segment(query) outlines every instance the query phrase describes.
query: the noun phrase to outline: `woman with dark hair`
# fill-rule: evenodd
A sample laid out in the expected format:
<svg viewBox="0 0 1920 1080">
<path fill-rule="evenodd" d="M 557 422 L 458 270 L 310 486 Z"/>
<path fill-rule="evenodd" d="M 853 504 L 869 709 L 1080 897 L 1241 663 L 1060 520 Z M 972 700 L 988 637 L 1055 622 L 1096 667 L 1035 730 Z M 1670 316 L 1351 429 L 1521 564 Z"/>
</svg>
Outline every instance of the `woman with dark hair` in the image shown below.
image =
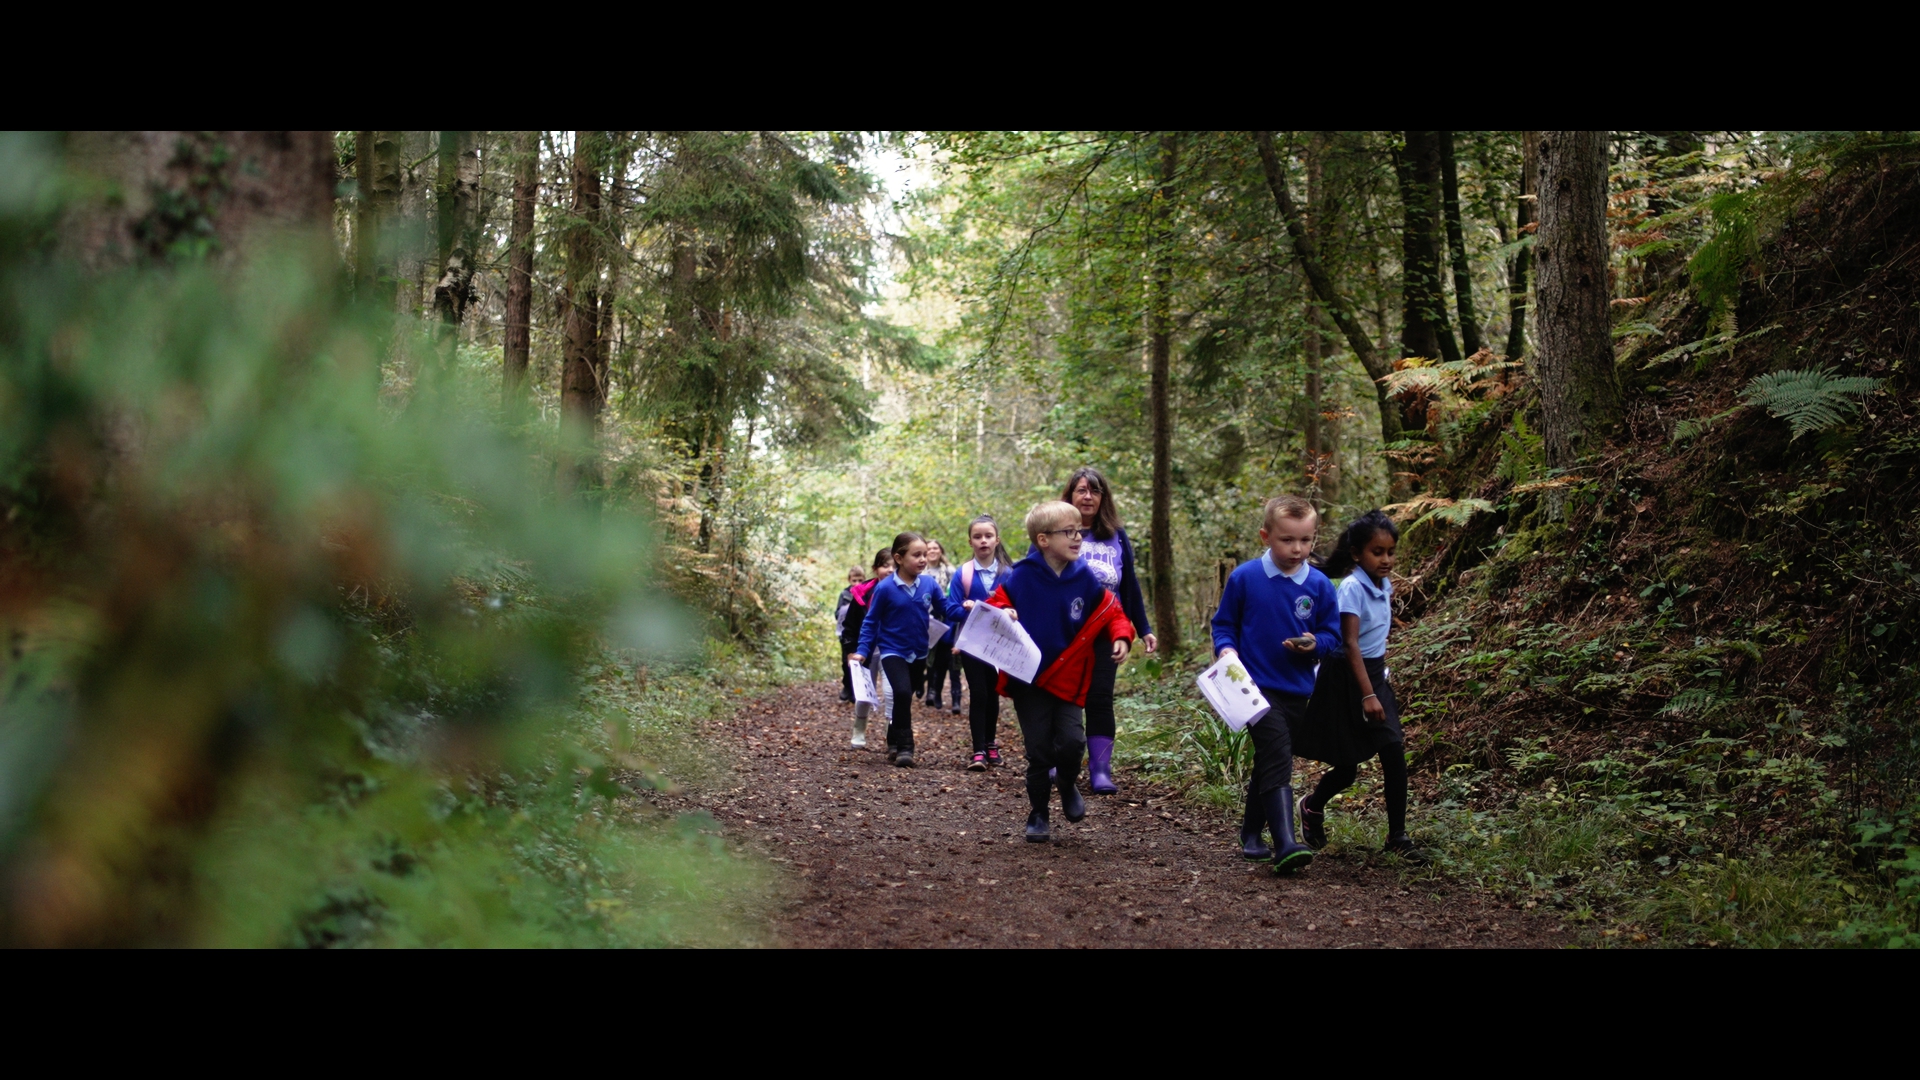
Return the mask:
<svg viewBox="0 0 1920 1080">
<path fill-rule="evenodd" d="M 1157 650 L 1157 639 L 1149 626 L 1140 582 L 1135 570 L 1134 550 L 1116 508 L 1109 483 L 1098 469 L 1086 465 L 1075 470 L 1067 481 L 1062 498 L 1073 505 L 1081 514 L 1082 542 L 1080 561 L 1087 563 L 1100 583 L 1113 592 L 1150 655 Z M 1094 668 L 1085 708 L 1085 717 L 1090 787 L 1095 794 L 1115 794 L 1111 763 L 1116 727 L 1112 700 L 1118 667 L 1104 638 L 1093 648 Z"/>
</svg>

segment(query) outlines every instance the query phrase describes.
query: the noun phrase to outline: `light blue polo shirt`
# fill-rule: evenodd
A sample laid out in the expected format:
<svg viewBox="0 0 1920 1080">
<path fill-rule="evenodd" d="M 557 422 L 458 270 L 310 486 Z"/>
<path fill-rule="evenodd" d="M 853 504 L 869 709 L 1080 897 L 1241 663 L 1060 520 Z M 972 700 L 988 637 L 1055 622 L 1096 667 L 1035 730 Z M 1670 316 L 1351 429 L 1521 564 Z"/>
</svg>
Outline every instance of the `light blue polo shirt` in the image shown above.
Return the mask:
<svg viewBox="0 0 1920 1080">
<path fill-rule="evenodd" d="M 1386 642 L 1391 623 L 1391 601 L 1392 587 L 1390 579 L 1377 586 L 1366 570 L 1356 569 L 1339 584 L 1337 592 L 1338 609 L 1341 614 L 1353 614 L 1359 617 L 1358 642 L 1363 659 L 1381 658 L 1386 653 Z"/>
</svg>

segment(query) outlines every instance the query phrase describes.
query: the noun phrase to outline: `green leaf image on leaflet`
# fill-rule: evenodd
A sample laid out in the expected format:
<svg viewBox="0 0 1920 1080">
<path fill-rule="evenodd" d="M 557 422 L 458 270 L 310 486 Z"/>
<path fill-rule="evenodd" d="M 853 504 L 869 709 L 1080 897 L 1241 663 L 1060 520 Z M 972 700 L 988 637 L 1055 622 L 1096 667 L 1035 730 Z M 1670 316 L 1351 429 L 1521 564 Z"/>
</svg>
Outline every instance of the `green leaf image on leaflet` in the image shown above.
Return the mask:
<svg viewBox="0 0 1920 1080">
<path fill-rule="evenodd" d="M 1228 657 L 1218 661 L 1197 677 L 1196 684 L 1209 705 L 1230 730 L 1240 731 L 1257 722 L 1269 711 L 1270 705 L 1236 657 Z"/>
</svg>

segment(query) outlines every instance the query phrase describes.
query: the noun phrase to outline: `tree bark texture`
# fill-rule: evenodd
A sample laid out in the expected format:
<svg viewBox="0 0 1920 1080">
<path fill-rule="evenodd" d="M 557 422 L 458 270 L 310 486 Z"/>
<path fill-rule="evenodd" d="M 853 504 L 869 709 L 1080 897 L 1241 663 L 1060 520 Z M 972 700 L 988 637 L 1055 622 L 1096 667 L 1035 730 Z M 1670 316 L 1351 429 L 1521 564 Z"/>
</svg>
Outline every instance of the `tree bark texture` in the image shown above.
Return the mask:
<svg viewBox="0 0 1920 1080">
<path fill-rule="evenodd" d="M 1531 249 L 1522 246 L 1514 255 L 1509 267 L 1509 298 L 1510 322 L 1506 352 L 1508 360 L 1518 360 L 1525 354 L 1529 267 L 1531 260 Z M 1516 240 L 1533 233 L 1537 220 L 1538 131 L 1523 132 L 1523 166 L 1516 215 Z"/>
<path fill-rule="evenodd" d="M 508 275 L 504 325 L 504 357 L 503 389 L 508 396 L 517 397 L 523 394 L 530 358 L 535 213 L 538 194 L 539 160 L 539 132 L 519 132 L 513 137 L 512 149 L 513 161 L 512 215 L 508 249 Z"/>
<path fill-rule="evenodd" d="M 1453 131 L 1440 131 L 1435 133 L 1440 158 L 1444 220 L 1451 258 L 1456 307 L 1460 322 L 1462 351 L 1470 356 L 1480 351 L 1482 344 L 1477 316 L 1473 299 L 1471 272 L 1466 245 L 1458 191 L 1457 167 Z"/>
<path fill-rule="evenodd" d="M 1306 362 L 1306 393 L 1308 409 L 1305 428 L 1305 452 L 1304 487 L 1315 496 L 1316 507 L 1330 500 L 1329 489 L 1334 482 L 1323 432 L 1324 404 L 1323 363 L 1328 351 L 1320 329 L 1318 307 L 1314 304 L 1309 285 L 1305 316 L 1304 350 Z M 1327 198 L 1324 179 L 1325 135 L 1319 131 L 1309 134 L 1305 155 L 1308 217 L 1306 223 L 1308 234 L 1321 249 L 1324 238 L 1329 235 L 1331 200 Z"/>
<path fill-rule="evenodd" d="M 1608 187 L 1608 132 L 1546 131 L 1539 133 L 1539 203 L 1537 308 L 1538 378 L 1541 393 L 1542 431 L 1548 464 L 1559 469 L 1573 465 L 1623 414 L 1622 394 L 1615 368 L 1609 311 L 1608 248 L 1605 213 Z"/>
<path fill-rule="evenodd" d="M 1402 253 L 1402 357 L 1436 358 L 1455 362 L 1461 358 L 1446 316 L 1439 269 L 1439 211 L 1440 166 L 1437 131 L 1404 131 L 1405 148 L 1394 158 L 1403 208 Z"/>
<path fill-rule="evenodd" d="M 337 170 L 332 131 L 89 131 L 70 133 L 65 144 L 70 167 L 110 194 L 107 199 L 78 202 L 62 224 L 61 247 L 89 267 L 106 268 L 141 260 L 229 259 L 245 253 L 258 234 L 270 231 L 311 230 L 331 224 Z"/>
<path fill-rule="evenodd" d="M 1170 361 L 1172 328 L 1173 228 L 1175 189 L 1179 152 L 1179 134 L 1168 132 L 1161 135 L 1158 185 L 1153 199 L 1152 254 L 1149 306 L 1150 409 L 1152 457 L 1149 577 L 1158 636 L 1170 654 L 1179 649 L 1181 637 L 1175 593 L 1174 566 L 1171 532 L 1171 460 Z"/>
<path fill-rule="evenodd" d="M 1287 178 L 1277 154 L 1271 131 L 1254 131 L 1253 135 L 1267 181 L 1288 232 L 1295 259 L 1328 317 L 1332 319 L 1374 384 L 1379 411 L 1383 442 L 1392 443 L 1401 439 L 1402 427 L 1398 406 L 1379 382 L 1390 370 L 1359 321 L 1352 306 L 1336 288 L 1332 277 L 1320 258 L 1319 250 L 1287 188 Z"/>
<path fill-rule="evenodd" d="M 438 238 L 439 274 L 434 291 L 434 309 L 443 324 L 459 326 L 471 297 L 478 239 L 476 213 L 480 176 L 480 159 L 474 131 L 443 131 L 439 133 L 438 170 L 436 177 L 436 222 Z"/>
<path fill-rule="evenodd" d="M 600 307 L 599 282 L 602 262 L 598 234 L 600 219 L 600 188 L 599 163 L 606 141 L 603 131 L 577 131 L 571 170 L 572 197 L 565 231 L 566 275 L 566 310 L 561 396 L 564 415 L 594 428 L 606 401 L 604 360 L 598 342 Z"/>
</svg>

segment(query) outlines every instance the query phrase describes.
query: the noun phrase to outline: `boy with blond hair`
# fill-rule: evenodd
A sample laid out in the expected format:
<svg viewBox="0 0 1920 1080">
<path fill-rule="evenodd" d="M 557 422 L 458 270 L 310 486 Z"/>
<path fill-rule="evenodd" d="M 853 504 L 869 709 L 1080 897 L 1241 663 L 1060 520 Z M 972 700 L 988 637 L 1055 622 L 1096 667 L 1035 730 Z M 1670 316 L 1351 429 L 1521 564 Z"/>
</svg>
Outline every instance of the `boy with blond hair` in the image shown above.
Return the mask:
<svg viewBox="0 0 1920 1080">
<path fill-rule="evenodd" d="M 1243 856 L 1253 860 L 1272 858 L 1276 873 L 1289 873 L 1310 864 L 1314 851 L 1294 839 L 1291 724 L 1303 714 L 1314 689 L 1316 661 L 1340 645 L 1338 598 L 1327 576 L 1306 561 L 1314 546 L 1319 516 L 1309 501 L 1286 494 L 1266 501 L 1259 535 L 1268 552 L 1236 568 L 1223 588 L 1219 608 L 1212 621 L 1213 644 L 1218 657 L 1236 656 L 1272 707 L 1269 713 L 1249 729 L 1255 752 L 1254 769 L 1247 790 L 1241 834 Z M 1262 826 L 1271 826 L 1272 849 L 1261 842 Z"/>
<path fill-rule="evenodd" d="M 1071 823 L 1085 818 L 1085 803 L 1075 786 L 1085 747 L 1083 712 L 1093 673 L 1092 649 L 1103 634 L 1111 638 L 1113 661 L 1124 660 L 1136 632 L 1115 598 L 1079 559 L 1081 543 L 1079 511 L 1064 501 L 1038 503 L 1026 516 L 1025 527 L 1032 544 L 1026 557 L 1009 569 L 986 603 L 1004 609 L 1019 622 L 1041 651 L 1040 667 L 1032 684 L 999 673 L 997 691 L 1012 700 L 1024 739 L 1027 762 L 1026 785 L 1031 807 L 1024 838 L 1039 843 L 1050 839 L 1049 804 L 1051 790 L 1057 782 L 1063 813 Z"/>
</svg>

